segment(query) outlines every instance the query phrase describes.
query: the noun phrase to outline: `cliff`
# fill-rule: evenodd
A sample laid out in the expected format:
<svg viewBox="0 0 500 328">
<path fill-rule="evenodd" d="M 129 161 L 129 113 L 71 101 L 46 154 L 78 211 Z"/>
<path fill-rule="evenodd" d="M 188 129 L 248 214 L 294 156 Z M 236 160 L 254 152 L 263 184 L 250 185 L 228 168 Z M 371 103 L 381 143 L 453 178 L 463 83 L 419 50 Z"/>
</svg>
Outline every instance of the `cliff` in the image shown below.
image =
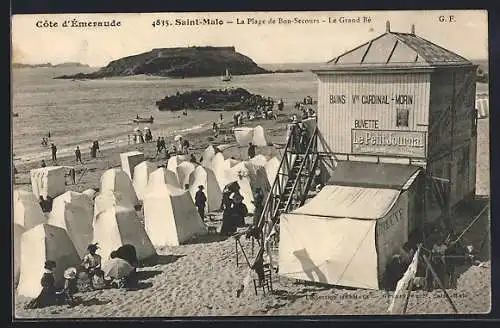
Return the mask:
<svg viewBox="0 0 500 328">
<path fill-rule="evenodd" d="M 150 75 L 181 78 L 186 77 L 213 76 L 220 76 L 228 68 L 232 75 L 238 75 L 268 73 L 267 71 L 259 66 L 249 58 L 235 51 L 234 47 L 187 47 L 182 48 L 168 48 L 154 49 L 148 52 L 123 58 L 110 62 L 107 66 L 88 74 L 80 73 L 68 76 L 68 75 L 57 77 L 55 78 L 85 78 L 92 79 L 119 76 L 127 76 L 143 74 Z"/>
</svg>

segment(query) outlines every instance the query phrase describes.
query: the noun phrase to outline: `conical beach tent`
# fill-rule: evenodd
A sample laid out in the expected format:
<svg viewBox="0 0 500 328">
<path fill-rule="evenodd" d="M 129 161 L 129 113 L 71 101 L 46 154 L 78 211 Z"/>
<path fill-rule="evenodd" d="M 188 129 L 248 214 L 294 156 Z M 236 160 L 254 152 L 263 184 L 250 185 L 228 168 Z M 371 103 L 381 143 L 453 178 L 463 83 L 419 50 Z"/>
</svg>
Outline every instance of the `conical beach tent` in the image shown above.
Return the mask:
<svg viewBox="0 0 500 328">
<path fill-rule="evenodd" d="M 48 223 L 52 225 L 57 226 L 66 230 L 75 247 L 80 258 L 83 258 L 87 250 L 87 246 L 93 241 L 93 205 L 86 195 L 71 191 L 67 191 L 67 192 L 55 198 L 53 204 L 52 210 L 49 216 Z"/>
<path fill-rule="evenodd" d="M 229 159 L 225 159 L 225 161 L 226 167 L 230 168 L 240 163 L 242 161 L 237 160 L 233 158 L 227 158 Z"/>
<path fill-rule="evenodd" d="M 195 195 L 198 190 L 198 186 L 202 185 L 204 188 L 204 192 L 207 198 L 207 206 L 206 210 L 210 212 L 210 211 L 214 211 L 219 209 L 221 205 L 222 199 L 222 192 L 218 183 L 216 177 L 214 173 L 211 169 L 205 168 L 201 166 L 197 166 L 196 168 L 190 176 L 189 186 L 190 185 L 189 191 L 194 202 L 195 200 Z"/>
<path fill-rule="evenodd" d="M 144 217 L 145 229 L 155 247 L 173 246 L 177 246 L 197 235 L 206 234 L 207 230 L 196 209 L 193 201 L 188 191 L 168 188 L 165 184 L 158 184 L 145 195 L 144 200 Z"/>
<path fill-rule="evenodd" d="M 262 147 L 268 145 L 267 137 L 265 131 L 262 126 L 259 125 L 253 128 L 253 136 L 252 143 L 256 146 Z"/>
<path fill-rule="evenodd" d="M 36 197 L 33 193 L 22 190 L 14 190 L 13 197 L 13 206 L 14 222 L 25 228 L 27 230 L 39 224 L 47 222 L 42 210 Z"/>
<path fill-rule="evenodd" d="M 201 165 L 204 166 L 210 165 L 210 163 L 212 159 L 215 155 L 215 150 L 213 146 L 211 145 L 210 145 L 203 151 L 202 155 L 203 161 L 202 159 Z"/>
<path fill-rule="evenodd" d="M 31 180 L 32 190 L 35 195 L 37 199 L 41 196 L 45 200 L 49 197 L 54 198 L 61 194 L 65 192 L 65 188 L 66 180 L 65 175 L 66 171 L 65 167 L 59 166 L 49 166 L 36 169 L 30 170 L 30 176 Z"/>
<path fill-rule="evenodd" d="M 276 176 L 278 173 L 279 168 L 280 164 L 280 160 L 277 157 L 273 157 L 267 162 L 265 166 L 265 170 L 267 175 L 270 186 L 274 183 Z"/>
<path fill-rule="evenodd" d="M 94 223 L 98 214 L 104 211 L 117 206 L 129 208 L 133 209 L 134 205 L 130 201 L 129 199 L 123 196 L 123 194 L 116 192 L 112 192 L 108 190 L 99 193 L 95 198 L 94 203 L 93 219 Z"/>
<path fill-rule="evenodd" d="M 14 287 L 17 287 L 18 281 L 19 283 L 20 271 L 21 248 L 21 240 L 22 234 L 26 231 L 21 225 L 14 223 L 13 228 L 13 248 L 14 262 Z"/>
<path fill-rule="evenodd" d="M 195 170 L 196 166 L 196 165 L 190 162 L 186 161 L 184 161 L 177 166 L 176 171 L 178 179 L 179 185 L 184 189 L 184 185 L 189 185 L 189 180 L 191 173 Z"/>
<path fill-rule="evenodd" d="M 97 194 L 96 190 L 92 189 L 87 189 L 81 193 L 89 197 L 89 199 L 94 200 L 95 196 L 96 198 L 96 192 Z"/>
<path fill-rule="evenodd" d="M 65 230 L 61 228 L 47 224 L 41 224 L 23 233 L 21 240 L 20 280 L 17 289 L 18 294 L 24 296 L 33 298 L 38 296 L 42 288 L 40 283 L 44 270 L 44 265 L 45 261 L 50 260 L 55 261 L 57 266 L 54 271 L 56 289 L 62 289 L 64 282 L 63 273 L 69 267 L 78 267 L 81 263 L 80 258 L 70 238 Z"/>
<path fill-rule="evenodd" d="M 236 141 L 237 142 L 239 146 L 248 146 L 250 142 L 253 142 L 254 130 L 253 128 L 247 127 L 241 127 L 233 129 Z"/>
<path fill-rule="evenodd" d="M 226 183 L 225 180 L 225 170 L 229 168 L 230 167 L 228 163 L 226 162 L 222 153 L 217 153 L 212 159 L 211 167 L 210 167 L 214 173 L 219 184 L 220 189 L 223 190 L 224 187 Z"/>
<path fill-rule="evenodd" d="M 150 189 L 154 189 L 156 185 L 161 185 L 166 184 L 169 188 L 173 188 L 180 189 L 181 187 L 178 181 L 177 175 L 173 172 L 162 167 L 152 172 L 149 177 L 148 184 L 146 188 L 145 193 L 147 193 Z"/>
<path fill-rule="evenodd" d="M 267 163 L 268 162 L 266 156 L 262 155 L 263 154 L 259 154 L 249 160 L 250 163 L 257 166 L 264 167 Z"/>
<path fill-rule="evenodd" d="M 224 187 L 233 182 L 237 182 L 240 187 L 240 194 L 244 197 L 243 202 L 246 206 L 249 213 L 253 213 L 255 209 L 253 202 L 254 200 L 252 187 L 248 170 L 246 168 L 243 163 L 242 165 L 241 163 L 236 166 L 232 168 L 225 170 L 223 180 Z"/>
<path fill-rule="evenodd" d="M 138 260 L 143 260 L 154 256 L 156 252 L 138 217 L 134 209 L 117 206 L 99 213 L 94 224 L 94 242 L 98 242 L 100 247 L 99 254 L 101 255 L 103 262 L 107 261 L 112 251 L 117 249 L 124 244 L 132 244 L 136 249 Z"/>
<path fill-rule="evenodd" d="M 175 155 L 171 157 L 170 157 L 167 162 L 167 170 L 168 170 L 177 174 L 177 166 L 181 163 L 187 160 L 186 156 L 182 155 Z"/>
<path fill-rule="evenodd" d="M 120 169 L 109 169 L 102 174 L 101 181 L 101 192 L 108 191 L 119 193 L 131 204 L 135 205 L 139 205 L 139 201 L 137 197 L 136 193 L 133 187 L 132 182 L 128 175 L 124 171 Z"/>
<path fill-rule="evenodd" d="M 129 177 L 132 180 L 134 176 L 134 172 L 135 166 L 144 161 L 144 154 L 140 152 L 136 151 L 130 151 L 132 152 L 122 153 L 120 155 L 121 163 L 121 167 L 122 169 Z"/>
<path fill-rule="evenodd" d="M 147 161 L 143 161 L 137 165 L 134 169 L 133 182 L 133 186 L 139 200 L 142 201 L 143 195 L 148 182 L 149 176 L 156 168 L 153 163 Z"/>
</svg>

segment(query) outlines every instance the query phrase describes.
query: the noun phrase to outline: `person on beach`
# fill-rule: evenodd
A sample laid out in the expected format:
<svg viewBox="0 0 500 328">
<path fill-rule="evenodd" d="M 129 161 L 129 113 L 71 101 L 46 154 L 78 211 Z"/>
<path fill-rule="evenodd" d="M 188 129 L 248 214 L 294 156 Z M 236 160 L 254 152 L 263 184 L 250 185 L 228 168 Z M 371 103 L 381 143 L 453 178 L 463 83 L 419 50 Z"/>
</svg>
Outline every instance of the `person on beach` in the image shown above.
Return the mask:
<svg viewBox="0 0 500 328">
<path fill-rule="evenodd" d="M 111 252 L 110 257 L 113 258 L 119 258 L 124 260 L 128 262 L 134 269 L 128 275 L 128 276 L 123 279 L 123 287 L 134 287 L 138 284 L 137 269 L 138 265 L 139 267 L 139 262 L 137 256 L 136 250 L 134 246 L 130 244 L 126 244 Z"/>
<path fill-rule="evenodd" d="M 166 153 L 168 153 L 168 150 L 166 146 L 165 138 L 163 136 L 161 139 L 161 150 L 165 150 Z"/>
<path fill-rule="evenodd" d="M 83 164 L 81 154 L 81 150 L 80 152 L 79 146 L 77 146 L 75 151 L 76 163 L 81 162 L 79 163 Z"/>
<path fill-rule="evenodd" d="M 257 224 L 260 218 L 263 209 L 264 203 L 264 196 L 261 188 L 256 188 L 256 191 L 254 197 L 254 201 L 251 202 L 254 204 L 255 208 L 253 219 L 253 225 Z"/>
<path fill-rule="evenodd" d="M 77 271 L 75 267 L 70 267 L 65 270 L 64 275 L 65 281 L 63 290 L 56 293 L 62 297 L 61 301 L 63 301 L 71 306 L 77 305 L 75 304 L 74 293 L 78 292 L 77 281 Z"/>
<path fill-rule="evenodd" d="M 95 244 L 89 244 L 87 248 L 88 253 L 85 254 L 83 258 L 82 265 L 84 268 L 89 278 L 91 283 L 91 287 L 93 287 L 92 280 L 93 282 L 93 276 L 95 275 L 96 271 L 101 270 L 101 256 L 97 254 L 96 253 L 97 249 L 99 248 L 97 243 L 93 243 Z"/>
<path fill-rule="evenodd" d="M 182 153 L 184 154 L 188 154 L 188 152 L 190 145 L 189 141 L 187 139 L 183 139 L 182 144 Z"/>
<path fill-rule="evenodd" d="M 198 185 L 198 190 L 195 195 L 195 204 L 197 208 L 199 214 L 202 220 L 204 221 L 205 217 L 205 210 L 206 206 L 207 198 L 204 192 L 203 193 L 204 187 L 203 185 Z"/>
<path fill-rule="evenodd" d="M 222 124 L 223 120 L 223 115 L 224 114 L 220 113 L 220 121 Z"/>
<path fill-rule="evenodd" d="M 41 164 L 40 164 L 42 168 L 46 167 L 46 163 L 45 160 L 42 159 L 41 162 Z"/>
<path fill-rule="evenodd" d="M 69 171 L 69 175 L 71 179 L 73 185 L 77 184 L 76 183 L 76 172 L 74 168 L 70 168 Z"/>
<path fill-rule="evenodd" d="M 51 145 L 52 159 L 52 161 L 55 162 L 57 161 L 57 148 L 53 142 Z"/>
<path fill-rule="evenodd" d="M 232 234 L 236 231 L 236 226 L 233 221 L 232 208 L 232 201 L 230 198 L 231 192 L 227 186 L 226 186 L 223 191 L 222 197 L 221 210 L 223 210 L 223 220 L 220 235 L 224 236 L 228 236 Z"/>
<path fill-rule="evenodd" d="M 252 158 L 255 157 L 256 153 L 256 149 L 255 145 L 252 144 L 252 142 L 249 143 L 248 152 L 248 156 L 250 160 Z"/>
<path fill-rule="evenodd" d="M 248 210 L 246 206 L 243 202 L 244 198 L 240 193 L 238 188 L 230 195 L 230 199 L 232 200 L 232 215 L 234 216 L 233 221 L 235 223 L 236 227 L 241 227 L 245 226 L 245 217 L 248 213 Z"/>
<path fill-rule="evenodd" d="M 162 149 L 162 147 L 161 138 L 159 137 L 157 139 L 156 146 L 157 148 L 156 155 L 157 157 L 160 153 Z"/>
<path fill-rule="evenodd" d="M 190 162 L 194 164 L 198 164 L 198 162 L 194 154 L 191 154 L 190 158 Z M 200 161 L 201 163 L 201 160 Z"/>
<path fill-rule="evenodd" d="M 47 260 L 44 265 L 44 272 L 40 281 L 42 288 L 42 290 L 39 295 L 25 306 L 26 309 L 30 309 L 41 308 L 57 304 L 58 297 L 57 296 L 57 292 L 55 286 L 55 279 L 53 270 L 56 268 L 56 262 L 51 260 Z"/>
</svg>

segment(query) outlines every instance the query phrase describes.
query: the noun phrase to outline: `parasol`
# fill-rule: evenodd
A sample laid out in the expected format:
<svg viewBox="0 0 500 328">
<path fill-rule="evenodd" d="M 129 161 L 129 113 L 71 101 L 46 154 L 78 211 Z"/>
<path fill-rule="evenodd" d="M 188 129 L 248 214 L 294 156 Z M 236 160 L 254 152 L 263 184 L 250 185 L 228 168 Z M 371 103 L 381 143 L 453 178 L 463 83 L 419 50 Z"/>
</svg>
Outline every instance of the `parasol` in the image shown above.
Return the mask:
<svg viewBox="0 0 500 328">
<path fill-rule="evenodd" d="M 147 127 L 144 127 L 144 130 L 149 130 L 149 127 L 145 126 Z"/>
<path fill-rule="evenodd" d="M 72 279 L 76 278 L 77 272 L 76 268 L 72 267 L 70 267 L 65 270 L 63 275 L 65 279 Z"/>
<path fill-rule="evenodd" d="M 182 139 L 182 136 L 181 135 L 177 135 L 174 137 L 174 141 L 178 141 Z"/>
<path fill-rule="evenodd" d="M 135 269 L 128 262 L 122 259 L 118 258 L 113 258 L 108 261 L 102 266 L 102 270 L 103 270 L 105 275 L 110 277 L 113 278 L 118 279 L 126 277 L 129 273 L 133 271 Z"/>
</svg>

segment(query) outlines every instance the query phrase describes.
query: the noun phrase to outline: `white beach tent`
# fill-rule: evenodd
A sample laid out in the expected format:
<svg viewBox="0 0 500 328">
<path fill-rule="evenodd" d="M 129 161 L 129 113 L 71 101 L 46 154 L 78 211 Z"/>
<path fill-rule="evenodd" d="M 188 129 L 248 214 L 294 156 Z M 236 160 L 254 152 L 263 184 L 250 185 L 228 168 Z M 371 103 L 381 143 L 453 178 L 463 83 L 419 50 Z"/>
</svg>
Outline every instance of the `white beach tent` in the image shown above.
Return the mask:
<svg viewBox="0 0 500 328">
<path fill-rule="evenodd" d="M 93 201 L 95 198 L 97 193 L 95 189 L 92 189 L 90 188 L 85 190 L 81 193 L 85 195 L 91 199 Z"/>
<path fill-rule="evenodd" d="M 489 97 L 486 95 L 477 95 L 475 104 L 477 111 L 477 116 L 479 119 L 488 117 L 489 115 Z"/>
<path fill-rule="evenodd" d="M 14 223 L 18 224 L 23 227 L 27 230 L 39 224 L 46 222 L 46 219 L 38 201 L 36 197 L 33 193 L 27 191 L 21 190 L 14 190 L 13 195 L 13 205 Z"/>
<path fill-rule="evenodd" d="M 258 125 L 259 126 L 254 127 L 253 132 L 253 137 L 252 141 L 253 145 L 260 147 L 266 146 L 268 145 L 267 136 L 262 126 Z"/>
<path fill-rule="evenodd" d="M 279 170 L 280 162 L 280 161 L 277 157 L 273 157 L 266 163 L 265 168 L 269 183 L 271 187 L 275 180 L 277 174 Z"/>
<path fill-rule="evenodd" d="M 138 151 L 130 151 L 132 152 L 121 153 L 120 155 L 121 163 L 121 167 L 124 172 L 128 175 L 131 180 L 133 179 L 134 171 L 135 166 L 144 161 L 144 154 Z"/>
<path fill-rule="evenodd" d="M 254 129 L 249 127 L 240 127 L 238 128 L 234 128 L 233 133 L 234 131 L 235 139 L 239 146 L 248 146 L 250 142 L 253 142 Z"/>
<path fill-rule="evenodd" d="M 132 208 L 123 207 L 119 206 L 115 206 L 104 211 L 98 214 L 94 226 L 94 242 L 98 242 L 100 247 L 99 254 L 101 255 L 103 262 L 107 261 L 112 251 L 117 249 L 124 244 L 130 244 L 134 246 L 136 250 L 138 260 L 143 260 L 154 256 L 156 252 L 137 215 L 136 211 Z"/>
<path fill-rule="evenodd" d="M 21 225 L 14 223 L 13 226 L 13 239 L 14 271 L 14 285 L 16 288 L 19 281 L 20 273 L 21 246 L 21 239 L 22 235 L 26 230 Z"/>
<path fill-rule="evenodd" d="M 196 165 L 188 161 L 180 162 L 176 169 L 177 176 L 178 180 L 180 186 L 184 189 L 185 185 L 189 185 L 189 182 L 190 176 L 195 169 Z"/>
<path fill-rule="evenodd" d="M 147 193 L 149 189 L 152 189 L 156 187 L 154 186 L 166 184 L 170 188 L 182 189 L 178 181 L 177 176 L 175 173 L 162 167 L 160 167 L 151 173 L 149 177 L 147 186 L 144 193 Z"/>
<path fill-rule="evenodd" d="M 97 215 L 102 212 L 109 209 L 117 206 L 130 208 L 133 209 L 135 205 L 131 203 L 128 197 L 124 197 L 122 193 L 109 191 L 110 190 L 106 190 L 101 192 L 95 197 L 94 204 L 93 218 L 93 222 L 95 222 Z"/>
<path fill-rule="evenodd" d="M 401 193 L 400 190 L 327 185 L 310 202 L 290 213 L 282 214 L 280 220 L 279 274 L 286 277 L 335 285 L 369 289 L 379 289 L 381 278 L 390 259 L 408 239 L 408 208 L 407 193 Z"/>
<path fill-rule="evenodd" d="M 93 241 L 93 205 L 90 199 L 86 195 L 72 191 L 67 191 L 67 192 L 59 196 L 54 199 L 52 209 L 49 218 L 48 223 L 52 225 L 60 227 L 66 230 L 75 247 L 81 259 L 87 251 L 87 246 Z"/>
<path fill-rule="evenodd" d="M 167 170 L 174 172 L 176 175 L 177 173 L 177 167 L 180 163 L 185 161 L 187 160 L 186 156 L 182 155 L 176 155 L 171 157 L 170 157 L 167 162 Z"/>
<path fill-rule="evenodd" d="M 188 240 L 193 236 L 206 234 L 207 230 L 199 215 L 189 192 L 185 190 L 169 188 L 166 184 L 156 184 L 154 188 L 148 190 L 144 197 L 144 222 L 146 231 L 154 246 L 156 247 L 173 246 L 177 246 Z"/>
<path fill-rule="evenodd" d="M 245 176 L 249 178 L 251 187 L 253 192 L 259 187 L 262 191 L 266 197 L 270 189 L 270 185 L 268 181 L 267 175 L 264 167 L 260 167 L 254 164 L 249 161 L 244 161 L 231 168 L 239 172 L 243 172 Z"/>
<path fill-rule="evenodd" d="M 225 170 L 229 168 L 230 167 L 228 163 L 226 162 L 222 153 L 217 153 L 212 159 L 210 168 L 211 168 L 215 175 L 219 184 L 220 189 L 223 190 L 226 184 L 225 177 Z"/>
<path fill-rule="evenodd" d="M 138 199 L 130 178 L 123 170 L 115 168 L 116 169 L 109 169 L 104 172 L 101 178 L 101 192 L 108 191 L 121 194 L 130 204 L 134 205 L 139 205 L 139 201 Z"/>
<path fill-rule="evenodd" d="M 250 159 L 249 158 L 249 162 L 256 166 L 265 167 L 268 161 L 265 155 L 259 154 L 254 157 Z"/>
<path fill-rule="evenodd" d="M 66 168 L 62 166 L 50 166 L 31 170 L 30 174 L 32 190 L 38 200 L 41 195 L 46 201 L 47 197 L 54 198 L 61 194 L 65 192 L 66 179 L 65 181 Z"/>
<path fill-rule="evenodd" d="M 33 298 L 38 296 L 42 288 L 40 283 L 44 270 L 45 261 L 51 260 L 56 262 L 56 267 L 54 271 L 55 283 L 56 289 L 62 289 L 64 282 L 63 272 L 69 267 L 77 267 L 81 264 L 81 260 L 70 238 L 64 229 L 48 224 L 41 224 L 23 233 L 21 241 L 20 277 L 17 289 L 18 294 L 28 297 Z"/>
<path fill-rule="evenodd" d="M 207 198 L 206 209 L 209 212 L 217 210 L 220 208 L 222 200 L 222 192 L 216 178 L 215 173 L 211 169 L 202 167 L 203 166 L 197 166 L 196 168 L 190 176 L 189 184 L 190 186 L 189 191 L 194 202 L 195 200 L 195 195 L 198 190 L 198 186 L 203 185 L 205 194 Z"/>
<path fill-rule="evenodd" d="M 233 158 L 227 158 L 229 159 L 225 159 L 225 161 L 226 167 L 230 168 L 240 163 L 242 161 L 238 160 L 237 160 Z"/>
<path fill-rule="evenodd" d="M 145 190 L 148 182 L 149 176 L 157 167 L 152 163 L 147 161 L 143 161 L 134 167 L 134 173 L 132 183 L 138 199 L 142 201 Z"/>
<path fill-rule="evenodd" d="M 213 146 L 211 145 L 210 145 L 203 151 L 202 156 L 202 158 L 201 165 L 207 167 L 207 165 L 209 166 L 212 159 L 215 155 L 215 150 Z"/>
</svg>

